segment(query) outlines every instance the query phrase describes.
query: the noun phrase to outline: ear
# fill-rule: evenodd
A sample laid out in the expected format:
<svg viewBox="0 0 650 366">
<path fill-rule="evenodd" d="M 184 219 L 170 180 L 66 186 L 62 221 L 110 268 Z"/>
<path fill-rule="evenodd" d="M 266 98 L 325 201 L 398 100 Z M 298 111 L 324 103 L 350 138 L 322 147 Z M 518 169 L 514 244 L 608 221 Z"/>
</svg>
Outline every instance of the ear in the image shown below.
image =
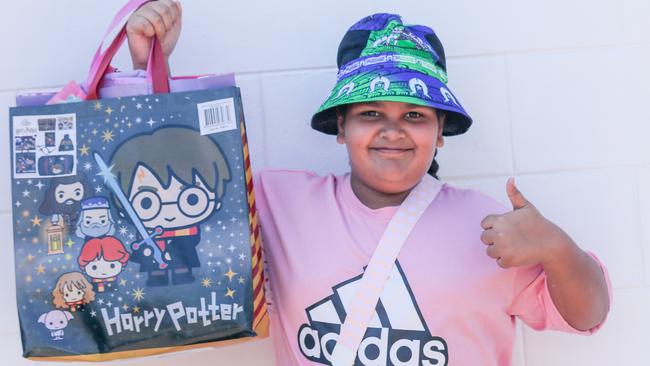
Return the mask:
<svg viewBox="0 0 650 366">
<path fill-rule="evenodd" d="M 44 313 L 41 315 L 40 316 L 38 320 L 38 323 L 45 323 L 46 319 L 48 313 Z"/>
<path fill-rule="evenodd" d="M 336 140 L 339 144 L 345 144 L 344 123 L 344 118 L 342 114 L 338 113 L 337 114 L 337 123 L 338 131 L 337 135 Z"/>
<path fill-rule="evenodd" d="M 437 138 L 436 141 L 436 148 L 440 148 L 444 146 L 444 140 L 443 133 L 446 116 L 447 115 L 443 113 L 438 120 L 439 125 Z"/>
<path fill-rule="evenodd" d="M 69 320 L 73 319 L 73 315 L 69 312 L 68 311 L 64 311 L 65 316 L 67 320 Z"/>
</svg>

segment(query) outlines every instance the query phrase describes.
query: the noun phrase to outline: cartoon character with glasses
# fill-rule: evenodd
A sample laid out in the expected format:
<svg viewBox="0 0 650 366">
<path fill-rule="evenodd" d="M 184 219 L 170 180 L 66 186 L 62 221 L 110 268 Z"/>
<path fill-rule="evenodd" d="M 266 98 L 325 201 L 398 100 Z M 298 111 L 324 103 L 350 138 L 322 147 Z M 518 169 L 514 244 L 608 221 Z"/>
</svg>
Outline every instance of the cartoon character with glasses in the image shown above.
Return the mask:
<svg viewBox="0 0 650 366">
<path fill-rule="evenodd" d="M 200 243 L 200 224 L 206 221 L 220 208 L 226 182 L 230 180 L 230 170 L 221 149 L 212 139 L 186 127 L 175 126 L 159 128 L 150 134 L 137 135 L 126 141 L 115 150 L 110 163 L 121 187 L 139 220 L 149 233 L 155 236 L 153 241 L 163 254 L 163 259 L 167 265 L 163 270 L 156 260 L 153 249 L 138 242 L 132 244 L 132 261 L 140 264 L 140 272 L 148 272 L 147 286 L 164 286 L 169 284 L 169 272 L 172 285 L 191 283 L 195 280 L 191 270 L 201 266 L 196 248 Z M 116 201 L 117 208 L 123 207 Z"/>
</svg>

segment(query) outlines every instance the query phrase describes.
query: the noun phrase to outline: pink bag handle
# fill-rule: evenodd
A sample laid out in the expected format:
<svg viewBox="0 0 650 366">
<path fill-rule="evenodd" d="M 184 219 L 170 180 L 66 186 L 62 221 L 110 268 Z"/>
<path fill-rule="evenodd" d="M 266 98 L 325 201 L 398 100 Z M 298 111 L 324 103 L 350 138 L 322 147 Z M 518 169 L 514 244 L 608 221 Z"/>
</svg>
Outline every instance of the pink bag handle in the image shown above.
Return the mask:
<svg viewBox="0 0 650 366">
<path fill-rule="evenodd" d="M 101 53 L 101 49 L 105 40 L 103 39 L 97 51 L 92 64 L 86 81 L 87 93 L 87 100 L 99 99 L 98 88 L 107 71 L 113 58 L 123 43 L 126 38 L 126 23 L 122 28 L 105 52 Z M 169 92 L 169 85 L 167 68 L 161 44 L 157 37 L 154 37 L 149 54 L 147 69 L 147 83 L 153 86 L 153 93 L 165 93 Z M 116 25 L 121 23 L 124 17 L 143 4 L 151 0 L 130 0 L 118 13 L 111 23 L 105 37 L 113 30 Z"/>
<path fill-rule="evenodd" d="M 95 74 L 101 62 L 102 56 L 102 50 L 107 37 L 118 25 L 122 25 L 124 19 L 134 11 L 144 4 L 151 0 L 130 0 L 119 10 L 111 22 L 98 47 L 92 61 L 90 66 L 88 83 L 91 81 L 90 76 Z M 105 50 L 104 54 L 107 52 Z"/>
</svg>

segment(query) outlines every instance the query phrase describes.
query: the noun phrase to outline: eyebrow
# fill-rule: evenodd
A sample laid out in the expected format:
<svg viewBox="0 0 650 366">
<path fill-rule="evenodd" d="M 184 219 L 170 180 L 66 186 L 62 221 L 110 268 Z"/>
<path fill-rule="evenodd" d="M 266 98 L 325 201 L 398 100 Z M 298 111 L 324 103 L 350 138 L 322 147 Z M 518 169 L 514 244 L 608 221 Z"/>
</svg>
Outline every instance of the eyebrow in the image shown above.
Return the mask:
<svg viewBox="0 0 650 366">
<path fill-rule="evenodd" d="M 139 186 L 137 190 L 139 191 L 144 190 L 150 190 L 156 192 L 158 191 L 158 189 L 152 186 Z"/>
<path fill-rule="evenodd" d="M 402 102 L 405 106 L 404 109 L 419 108 L 432 108 L 432 107 L 410 103 Z M 381 101 L 370 101 L 366 102 L 362 102 L 357 104 L 372 106 L 381 107 L 379 106 L 386 105 Z"/>
</svg>

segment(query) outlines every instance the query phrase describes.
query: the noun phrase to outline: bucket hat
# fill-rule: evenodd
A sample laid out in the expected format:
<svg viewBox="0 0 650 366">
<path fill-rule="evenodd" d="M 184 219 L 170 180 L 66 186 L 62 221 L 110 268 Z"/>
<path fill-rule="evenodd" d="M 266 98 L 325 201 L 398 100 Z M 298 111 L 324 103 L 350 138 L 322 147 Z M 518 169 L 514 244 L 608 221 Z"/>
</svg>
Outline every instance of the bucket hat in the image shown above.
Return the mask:
<svg viewBox="0 0 650 366">
<path fill-rule="evenodd" d="M 324 133 L 336 135 L 338 131 L 337 124 L 336 107 L 348 104 L 375 101 L 395 101 L 427 106 L 446 111 L 446 117 L 443 132 L 444 136 L 458 135 L 467 131 L 473 121 L 447 85 L 446 59 L 442 44 L 432 29 L 422 25 L 405 25 L 398 14 L 379 13 L 365 17 L 353 25 L 345 34 L 339 46 L 337 60 L 338 71 L 336 84 L 330 94 L 312 118 L 311 127 Z"/>
</svg>

